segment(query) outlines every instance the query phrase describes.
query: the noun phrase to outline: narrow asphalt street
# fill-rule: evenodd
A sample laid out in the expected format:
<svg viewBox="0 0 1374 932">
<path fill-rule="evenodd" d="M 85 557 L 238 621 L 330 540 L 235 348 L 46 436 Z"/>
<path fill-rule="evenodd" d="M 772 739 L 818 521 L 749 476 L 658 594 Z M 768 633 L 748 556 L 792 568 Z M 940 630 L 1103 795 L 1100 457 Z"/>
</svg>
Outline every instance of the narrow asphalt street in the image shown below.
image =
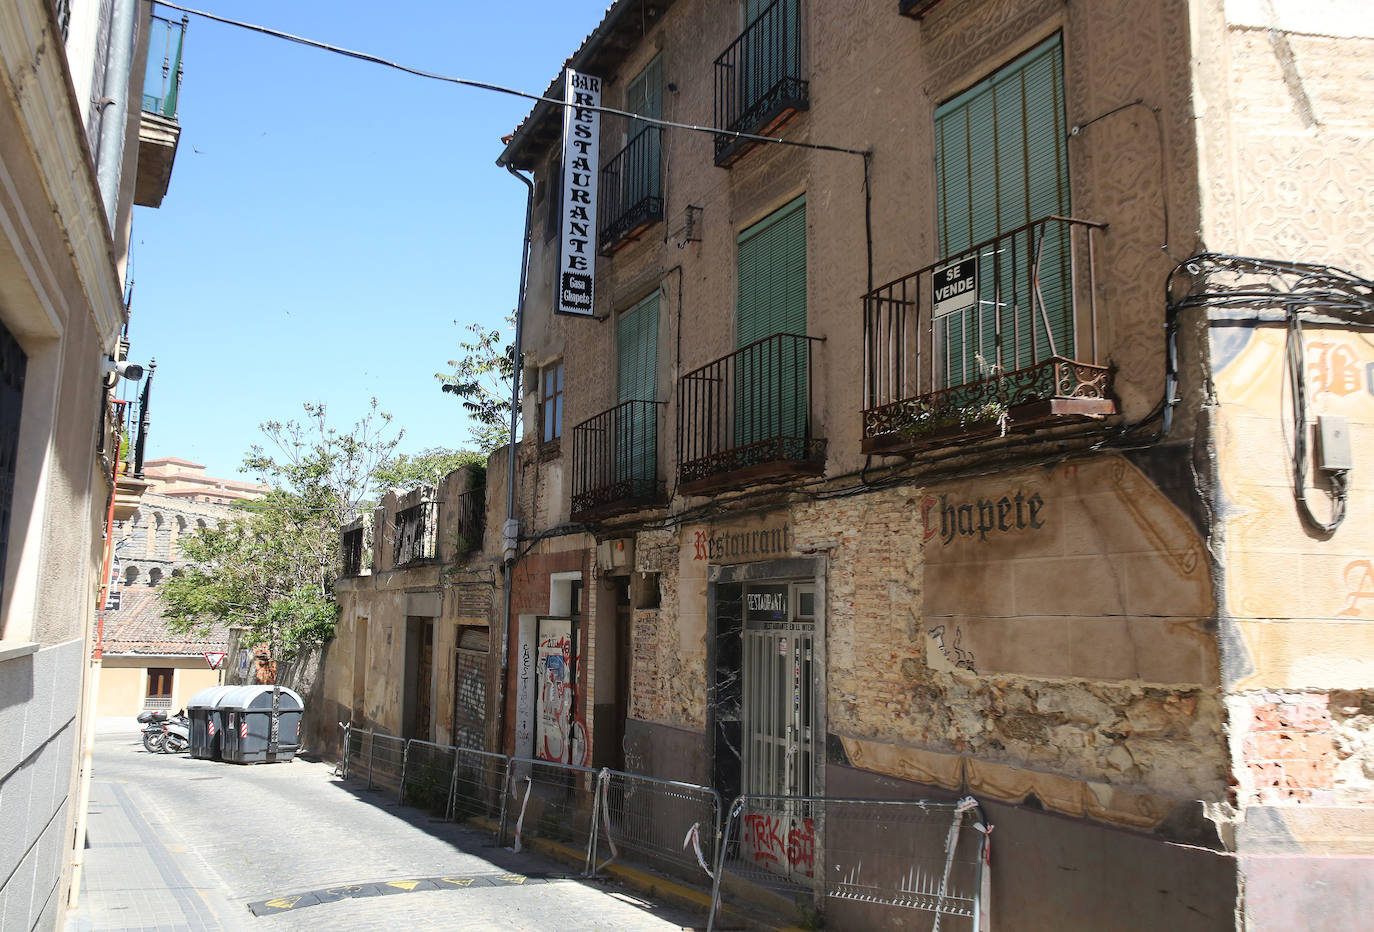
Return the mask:
<svg viewBox="0 0 1374 932">
<path fill-rule="evenodd" d="M 430 819 L 424 812 L 396 806 L 393 797 L 336 779 L 331 765 L 298 759 L 290 763 L 242 766 L 144 752 L 137 732 L 126 729 L 97 735 L 84 875 L 79 908 L 68 917 L 67 932 L 122 929 L 299 930 L 398 928 L 510 930 L 674 930 L 704 926 L 705 917 L 645 901 L 636 893 L 578 878 L 576 868 L 493 846 L 489 835 Z"/>
</svg>

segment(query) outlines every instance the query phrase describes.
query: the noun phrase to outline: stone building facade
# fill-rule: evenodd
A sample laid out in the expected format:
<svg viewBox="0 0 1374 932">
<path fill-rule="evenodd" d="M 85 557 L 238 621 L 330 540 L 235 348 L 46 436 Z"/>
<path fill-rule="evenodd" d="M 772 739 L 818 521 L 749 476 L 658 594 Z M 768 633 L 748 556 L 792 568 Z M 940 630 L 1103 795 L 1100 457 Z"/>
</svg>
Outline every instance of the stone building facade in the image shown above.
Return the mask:
<svg viewBox="0 0 1374 932">
<path fill-rule="evenodd" d="M 582 181 L 563 182 L 561 107 L 538 103 L 507 143 L 500 164 L 532 174 L 532 224 L 523 334 L 523 440 L 516 451 L 518 541 L 510 567 L 509 678 L 499 691 L 502 750 L 712 784 L 722 793 L 979 798 L 995 826 L 997 925 L 1017 929 L 1182 929 L 1356 927 L 1366 908 L 1371 808 L 1370 485 L 1359 464 L 1374 450 L 1369 222 L 1370 119 L 1358 102 L 1370 91 L 1374 22 L 1365 5 L 1207 0 L 1109 4 L 1044 0 L 733 4 L 618 1 L 566 66 L 598 78 L 604 106 L 673 122 L 780 138 L 795 146 L 601 115 L 594 258 L 569 242 Z M 572 701 L 548 707 L 545 658 L 561 654 Z M 589 293 L 576 270 L 595 265 L 590 316 L 553 313 Z"/>
<path fill-rule="evenodd" d="M 321 665 L 322 673 L 313 685 L 306 723 L 314 747 L 337 747 L 339 722 L 351 722 L 354 727 L 428 741 L 483 747 L 490 741 L 488 718 L 492 681 L 490 626 L 497 583 L 490 555 L 499 545 L 486 537 L 486 499 L 480 473 L 464 467 L 445 476 L 436 486 L 387 492 L 374 510 L 343 529 L 344 572 L 334 587 L 341 610 L 335 636 Z"/>
<path fill-rule="evenodd" d="M 0 928 L 47 929 L 60 928 L 84 842 L 81 754 L 93 739 L 90 702 L 98 667 L 93 655 L 108 509 L 135 499 L 141 484 L 115 471 L 121 416 L 112 401 L 125 395 L 111 366 L 126 359 L 131 335 L 124 279 L 135 205 L 157 207 L 167 190 L 179 132 L 176 116 L 182 26 L 154 16 L 148 0 L 15 0 L 0 5 Z M 176 58 L 146 74 L 150 37 L 160 31 Z"/>
</svg>

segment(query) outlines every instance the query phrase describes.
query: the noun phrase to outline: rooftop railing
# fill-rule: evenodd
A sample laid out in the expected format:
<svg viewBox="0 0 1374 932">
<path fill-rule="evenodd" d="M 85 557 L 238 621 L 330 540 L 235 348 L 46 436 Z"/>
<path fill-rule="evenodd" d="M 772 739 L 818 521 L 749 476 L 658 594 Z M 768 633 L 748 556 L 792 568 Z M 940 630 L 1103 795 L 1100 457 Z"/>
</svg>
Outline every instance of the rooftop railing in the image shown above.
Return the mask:
<svg viewBox="0 0 1374 932">
<path fill-rule="evenodd" d="M 814 347 L 820 338 L 783 333 L 761 339 L 683 376 L 680 381 L 677 442 L 679 486 L 687 493 L 725 489 L 789 475 L 814 475 L 823 471 L 826 441 L 814 436 L 812 401 Z"/>
<path fill-rule="evenodd" d="M 1094 237 L 1105 224 L 1051 215 L 994 237 L 871 291 L 863 299 L 865 345 L 863 435 L 864 453 L 885 452 L 928 445 L 943 439 L 1044 423 L 1048 418 L 1115 414 L 1110 368 L 1099 362 Z"/>
<path fill-rule="evenodd" d="M 715 61 L 714 125 L 717 129 L 754 134 L 766 134 L 808 106 L 808 82 L 803 78 L 802 0 L 776 0 L 759 14 Z M 757 143 L 718 133 L 715 138 L 715 160 L 717 165 L 729 165 Z"/>
</svg>

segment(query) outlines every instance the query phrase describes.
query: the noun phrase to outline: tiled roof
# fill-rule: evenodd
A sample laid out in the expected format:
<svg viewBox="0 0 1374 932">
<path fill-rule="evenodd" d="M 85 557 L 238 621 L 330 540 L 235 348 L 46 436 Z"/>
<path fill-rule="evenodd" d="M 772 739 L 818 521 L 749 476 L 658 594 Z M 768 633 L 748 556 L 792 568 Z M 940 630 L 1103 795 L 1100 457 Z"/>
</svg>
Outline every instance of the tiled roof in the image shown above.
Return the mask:
<svg viewBox="0 0 1374 932">
<path fill-rule="evenodd" d="M 226 651 L 228 644 L 228 628 L 214 625 L 205 635 L 179 634 L 171 631 L 162 614 L 163 610 L 161 598 L 154 587 L 121 587 L 121 604 L 118 610 L 107 612 L 104 627 L 104 651 L 109 654 L 192 655 L 207 651 Z"/>
</svg>

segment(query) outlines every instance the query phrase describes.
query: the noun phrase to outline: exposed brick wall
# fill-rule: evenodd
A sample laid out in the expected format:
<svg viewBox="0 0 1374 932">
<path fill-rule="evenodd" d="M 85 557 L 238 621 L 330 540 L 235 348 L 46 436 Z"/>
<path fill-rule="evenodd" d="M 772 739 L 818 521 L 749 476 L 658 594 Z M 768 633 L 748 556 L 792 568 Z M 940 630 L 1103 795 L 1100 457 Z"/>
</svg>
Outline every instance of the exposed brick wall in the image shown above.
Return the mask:
<svg viewBox="0 0 1374 932">
<path fill-rule="evenodd" d="M 1233 708 L 1234 721 L 1241 757 L 1240 802 L 1247 804 L 1317 803 L 1330 804 L 1335 801 L 1336 742 L 1329 699 L 1325 693 L 1286 693 L 1262 692 L 1238 697 L 1240 709 Z"/>
</svg>

